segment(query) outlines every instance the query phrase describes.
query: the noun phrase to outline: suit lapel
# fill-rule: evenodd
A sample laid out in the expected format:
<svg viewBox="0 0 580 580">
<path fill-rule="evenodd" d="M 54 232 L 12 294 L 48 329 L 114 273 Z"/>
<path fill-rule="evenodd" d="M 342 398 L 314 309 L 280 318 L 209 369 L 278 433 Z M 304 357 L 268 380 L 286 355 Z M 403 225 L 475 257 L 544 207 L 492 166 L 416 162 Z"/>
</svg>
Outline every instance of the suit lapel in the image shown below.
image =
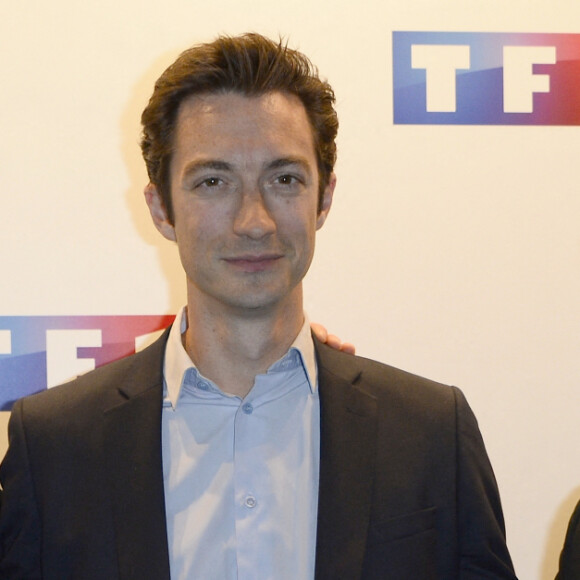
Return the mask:
<svg viewBox="0 0 580 580">
<path fill-rule="evenodd" d="M 166 339 L 166 335 L 144 351 L 133 357 L 133 363 L 126 375 L 127 380 L 119 385 L 118 400 L 104 412 L 105 450 L 115 528 L 120 580 L 169 580 L 169 561 L 166 530 L 161 443 L 162 371 L 163 356 Z"/>
<path fill-rule="evenodd" d="M 321 453 L 316 565 L 316 580 L 346 578 L 353 580 L 361 578 L 370 516 L 375 456 L 376 426 L 376 403 L 374 398 L 354 386 L 360 379 L 360 373 L 353 364 L 356 359 L 335 351 L 315 341 L 318 363 L 321 410 Z"/>
</svg>

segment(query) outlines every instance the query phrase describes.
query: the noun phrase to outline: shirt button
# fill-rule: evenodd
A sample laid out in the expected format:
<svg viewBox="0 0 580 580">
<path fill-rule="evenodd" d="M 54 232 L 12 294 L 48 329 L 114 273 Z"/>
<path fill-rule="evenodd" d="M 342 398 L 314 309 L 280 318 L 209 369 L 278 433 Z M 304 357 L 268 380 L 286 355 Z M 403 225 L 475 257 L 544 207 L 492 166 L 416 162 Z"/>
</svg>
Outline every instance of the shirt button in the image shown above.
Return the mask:
<svg viewBox="0 0 580 580">
<path fill-rule="evenodd" d="M 242 407 L 243 412 L 246 414 L 252 414 L 253 410 L 253 408 L 252 404 L 248 403 L 245 403 Z"/>
<path fill-rule="evenodd" d="M 251 509 L 253 509 L 257 504 L 257 500 L 252 496 L 247 496 L 244 502 L 245 507 Z"/>
<path fill-rule="evenodd" d="M 198 386 L 199 389 L 204 391 L 208 391 L 210 387 L 208 383 L 204 381 L 199 381 Z"/>
</svg>

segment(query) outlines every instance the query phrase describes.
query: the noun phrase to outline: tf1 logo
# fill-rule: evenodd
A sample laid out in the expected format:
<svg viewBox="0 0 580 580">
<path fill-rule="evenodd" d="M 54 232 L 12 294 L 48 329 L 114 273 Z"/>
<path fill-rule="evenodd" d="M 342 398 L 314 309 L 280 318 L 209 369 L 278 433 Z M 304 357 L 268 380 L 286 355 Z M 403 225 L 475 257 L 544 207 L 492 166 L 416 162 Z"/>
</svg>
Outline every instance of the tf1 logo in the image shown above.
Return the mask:
<svg viewBox="0 0 580 580">
<path fill-rule="evenodd" d="M 152 333 L 156 333 L 170 325 L 174 319 L 174 315 L 146 315 L 142 316 L 18 316 L 0 317 L 0 410 L 10 410 L 15 400 L 57 385 L 95 368 L 133 353 L 151 338 Z"/>
<path fill-rule="evenodd" d="M 444 32 L 393 32 L 394 124 L 550 125 L 580 125 L 580 34 L 476 33 Z"/>
</svg>

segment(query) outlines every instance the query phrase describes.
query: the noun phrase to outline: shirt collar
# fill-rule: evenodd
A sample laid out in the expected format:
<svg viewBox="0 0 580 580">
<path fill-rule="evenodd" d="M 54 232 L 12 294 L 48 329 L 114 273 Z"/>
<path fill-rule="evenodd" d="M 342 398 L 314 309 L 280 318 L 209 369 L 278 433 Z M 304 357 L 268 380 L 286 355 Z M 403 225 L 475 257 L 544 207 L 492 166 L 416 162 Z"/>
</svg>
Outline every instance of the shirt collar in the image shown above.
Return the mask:
<svg viewBox="0 0 580 580">
<path fill-rule="evenodd" d="M 170 401 L 173 408 L 177 405 L 185 374 L 188 370 L 196 367 L 184 348 L 181 336 L 187 329 L 187 322 L 186 307 L 182 307 L 178 313 L 172 325 L 166 346 L 164 360 L 164 399 Z M 308 318 L 305 314 L 304 324 L 285 357 L 292 351 L 297 352 L 309 383 L 310 390 L 313 394 L 317 389 L 317 369 L 314 345 L 310 329 L 310 323 Z"/>
</svg>

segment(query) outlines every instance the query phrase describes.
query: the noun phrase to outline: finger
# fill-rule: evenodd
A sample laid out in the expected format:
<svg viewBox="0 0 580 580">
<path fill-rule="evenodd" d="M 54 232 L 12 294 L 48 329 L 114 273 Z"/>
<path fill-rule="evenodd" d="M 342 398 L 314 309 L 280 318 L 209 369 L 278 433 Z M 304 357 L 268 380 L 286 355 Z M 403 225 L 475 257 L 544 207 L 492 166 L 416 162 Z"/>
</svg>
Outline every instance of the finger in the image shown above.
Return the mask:
<svg viewBox="0 0 580 580">
<path fill-rule="evenodd" d="M 341 350 L 343 344 L 340 338 L 337 336 L 333 334 L 329 334 L 327 335 L 326 344 L 337 350 Z"/>
<path fill-rule="evenodd" d="M 343 353 L 344 352 L 348 354 L 354 355 L 356 351 L 356 349 L 354 344 L 345 342 L 341 344 L 340 349 Z"/>
<path fill-rule="evenodd" d="M 327 342 L 328 334 L 327 329 L 321 324 L 314 322 L 311 323 L 311 328 L 315 335 L 322 343 L 326 343 Z"/>
</svg>

